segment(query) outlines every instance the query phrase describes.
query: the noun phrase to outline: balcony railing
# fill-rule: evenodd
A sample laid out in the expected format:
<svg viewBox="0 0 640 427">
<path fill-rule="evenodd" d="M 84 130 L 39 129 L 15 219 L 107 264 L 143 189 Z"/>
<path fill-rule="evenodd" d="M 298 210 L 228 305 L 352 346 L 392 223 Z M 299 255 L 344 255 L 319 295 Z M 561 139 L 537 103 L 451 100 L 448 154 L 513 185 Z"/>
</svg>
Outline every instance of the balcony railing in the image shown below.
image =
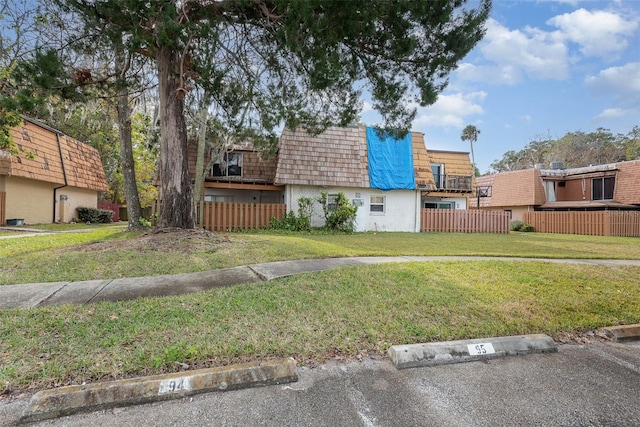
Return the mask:
<svg viewBox="0 0 640 427">
<path fill-rule="evenodd" d="M 473 188 L 473 176 L 455 175 L 446 174 L 442 175 L 435 174 L 434 178 L 436 185 L 436 191 L 466 192 L 472 192 Z"/>
</svg>

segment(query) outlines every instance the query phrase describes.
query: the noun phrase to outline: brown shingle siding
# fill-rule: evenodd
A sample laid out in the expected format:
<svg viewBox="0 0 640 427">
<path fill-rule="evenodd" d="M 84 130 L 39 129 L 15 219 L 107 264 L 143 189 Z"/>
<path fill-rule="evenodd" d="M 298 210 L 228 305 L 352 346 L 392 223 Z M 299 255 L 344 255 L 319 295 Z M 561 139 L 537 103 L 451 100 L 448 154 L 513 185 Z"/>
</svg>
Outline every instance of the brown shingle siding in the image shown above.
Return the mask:
<svg viewBox="0 0 640 427">
<path fill-rule="evenodd" d="M 5 165 L 0 171 L 8 175 L 27 178 L 61 185 L 65 185 L 65 172 L 67 185 L 99 191 L 106 191 L 108 186 L 99 154 L 97 150 L 72 138 L 37 124 L 29 119 L 25 119 L 22 126 L 11 129 L 12 136 L 18 149 L 18 153 L 10 156 L 10 166 Z"/>
<path fill-rule="evenodd" d="M 430 163 L 437 164 L 445 164 L 445 174 L 451 175 L 470 176 L 474 175 L 473 170 L 469 157 L 469 153 L 465 152 L 444 151 L 438 150 L 427 150 L 428 152 Z"/>
<path fill-rule="evenodd" d="M 640 204 L 640 160 L 635 160 L 633 161 L 623 162 L 616 164 L 618 171 L 616 177 L 614 192 L 614 200 L 621 203 L 628 204 Z"/>
<path fill-rule="evenodd" d="M 545 194 L 539 169 L 527 169 L 518 171 L 496 174 L 493 180 L 491 206 L 525 206 L 540 205 L 545 202 Z"/>
<path fill-rule="evenodd" d="M 365 129 L 356 127 L 341 128 L 331 127 L 321 134 L 314 136 L 310 135 L 302 130 L 293 131 L 285 129 L 280 139 L 276 177 L 275 184 L 283 184 L 356 187 L 369 187 L 369 179 L 367 167 L 367 158 Z"/>
</svg>

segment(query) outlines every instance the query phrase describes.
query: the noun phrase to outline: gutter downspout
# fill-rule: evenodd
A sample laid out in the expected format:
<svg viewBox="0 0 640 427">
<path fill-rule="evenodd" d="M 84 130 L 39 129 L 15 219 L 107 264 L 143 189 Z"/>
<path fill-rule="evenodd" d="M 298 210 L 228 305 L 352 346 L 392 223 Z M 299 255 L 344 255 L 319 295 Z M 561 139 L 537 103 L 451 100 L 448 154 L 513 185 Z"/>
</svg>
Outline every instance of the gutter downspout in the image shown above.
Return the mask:
<svg viewBox="0 0 640 427">
<path fill-rule="evenodd" d="M 64 181 L 64 185 L 57 187 L 53 188 L 53 223 L 57 222 L 56 221 L 56 212 L 57 194 L 57 190 L 68 186 L 68 184 L 65 164 L 62 150 L 60 137 L 60 133 L 56 132 L 56 136 L 62 168 Z"/>
</svg>

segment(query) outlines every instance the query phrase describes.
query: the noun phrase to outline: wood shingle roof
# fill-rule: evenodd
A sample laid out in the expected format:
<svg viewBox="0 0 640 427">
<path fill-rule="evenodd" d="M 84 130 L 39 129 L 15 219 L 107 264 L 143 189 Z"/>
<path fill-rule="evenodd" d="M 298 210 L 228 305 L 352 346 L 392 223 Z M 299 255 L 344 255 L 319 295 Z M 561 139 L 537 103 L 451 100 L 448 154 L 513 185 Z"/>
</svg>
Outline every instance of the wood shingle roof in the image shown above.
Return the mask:
<svg viewBox="0 0 640 427">
<path fill-rule="evenodd" d="M 365 128 L 355 127 L 331 127 L 315 137 L 300 129 L 295 131 L 284 129 L 280 140 L 275 184 L 280 185 L 301 185 L 350 187 L 369 188 L 369 182 L 367 150 Z"/>
<path fill-rule="evenodd" d="M 11 129 L 13 141 L 17 149 L 17 154 L 5 152 L 0 157 L 0 174 L 4 175 L 20 177 L 62 185 L 66 185 L 98 191 L 108 191 L 108 185 L 101 160 L 98 151 L 90 146 L 29 119 L 24 118 L 22 126 Z"/>
</svg>

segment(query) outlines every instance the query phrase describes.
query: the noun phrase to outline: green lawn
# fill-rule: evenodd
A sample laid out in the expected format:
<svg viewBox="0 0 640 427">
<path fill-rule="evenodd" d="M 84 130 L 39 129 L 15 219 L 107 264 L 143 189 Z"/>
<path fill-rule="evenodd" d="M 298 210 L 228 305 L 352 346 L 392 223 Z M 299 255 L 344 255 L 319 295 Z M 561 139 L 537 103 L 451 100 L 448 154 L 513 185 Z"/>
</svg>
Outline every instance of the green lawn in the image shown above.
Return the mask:
<svg viewBox="0 0 640 427">
<path fill-rule="evenodd" d="M 193 272 L 256 263 L 294 259 L 352 256 L 449 255 L 471 255 L 558 258 L 597 258 L 640 259 L 640 240 L 635 238 L 558 235 L 535 233 L 488 234 L 408 233 L 321 234 L 289 235 L 269 233 L 250 233 L 218 234 L 208 239 L 180 239 L 165 244 L 169 250 L 160 250 L 148 242 L 144 245 L 134 244 L 136 234 L 113 228 L 102 228 L 89 232 L 60 234 L 0 240 L 0 258 L 3 267 L 0 271 L 0 285 L 9 284 L 72 280 L 71 281 Z"/>
<path fill-rule="evenodd" d="M 640 267 L 494 261 L 449 261 L 391 264 L 342 268 L 335 270 L 181 296 L 79 306 L 66 306 L 0 311 L 0 382 L 4 393 L 47 387 L 171 371 L 182 369 L 174 362 L 187 363 L 193 368 L 234 363 L 248 360 L 292 356 L 304 365 L 339 355 L 347 357 L 385 352 L 390 345 L 420 342 L 544 332 L 554 337 L 610 325 L 640 322 Z M 209 245 L 202 242 L 175 242 L 177 253 L 138 253 L 144 261 L 122 259 L 134 257 L 134 252 L 111 251 L 109 256 L 89 248 L 120 238 L 123 248 L 139 239 L 124 239 L 133 235 L 105 229 L 90 233 L 33 237 L 12 248 L 18 258 L 33 267 L 56 270 L 37 277 L 62 277 L 66 270 L 78 277 L 105 263 L 95 276 L 108 277 L 119 270 L 153 275 L 163 256 L 171 265 L 166 270 L 183 271 L 299 257 L 369 255 L 498 255 L 595 258 L 600 257 L 639 258 L 638 239 L 522 234 L 498 235 L 392 234 L 287 236 L 270 234 L 229 234 Z M 5 244 L 16 239 L 0 241 L 0 253 L 3 277 L 28 277 L 27 273 L 6 272 L 8 261 L 16 271 L 23 270 Z M 65 238 L 80 246 L 65 249 Z"/>
</svg>

